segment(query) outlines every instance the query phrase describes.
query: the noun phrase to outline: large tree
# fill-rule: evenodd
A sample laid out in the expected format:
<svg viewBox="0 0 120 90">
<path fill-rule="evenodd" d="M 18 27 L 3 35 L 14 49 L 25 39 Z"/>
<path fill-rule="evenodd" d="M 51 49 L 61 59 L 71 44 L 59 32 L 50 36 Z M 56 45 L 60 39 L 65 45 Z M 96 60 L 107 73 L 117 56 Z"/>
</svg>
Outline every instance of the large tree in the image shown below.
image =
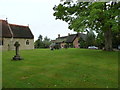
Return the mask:
<svg viewBox="0 0 120 90">
<path fill-rule="evenodd" d="M 62 20 L 68 23 L 69 27 L 69 29 L 79 32 L 83 32 L 86 31 L 86 28 L 91 28 L 89 29 L 94 30 L 98 33 L 102 33 L 104 34 L 105 42 L 105 50 L 110 51 L 112 50 L 112 32 L 120 32 L 118 22 L 119 22 L 118 17 L 119 19 L 120 6 L 120 2 L 115 2 L 109 1 L 111 2 L 76 2 L 64 2 L 53 8 L 55 12 L 54 11 L 54 16 L 58 19 Z"/>
</svg>

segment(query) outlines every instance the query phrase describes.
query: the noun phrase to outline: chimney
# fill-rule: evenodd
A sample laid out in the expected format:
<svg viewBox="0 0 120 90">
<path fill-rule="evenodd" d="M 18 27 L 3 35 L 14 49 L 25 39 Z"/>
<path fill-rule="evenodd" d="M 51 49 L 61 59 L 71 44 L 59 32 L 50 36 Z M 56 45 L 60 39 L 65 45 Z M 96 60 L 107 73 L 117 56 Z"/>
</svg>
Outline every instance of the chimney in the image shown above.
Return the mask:
<svg viewBox="0 0 120 90">
<path fill-rule="evenodd" d="M 8 19 L 9 18 L 6 18 L 6 22 Z"/>
<path fill-rule="evenodd" d="M 8 25 L 8 18 L 6 18 L 6 22 Z"/>
<path fill-rule="evenodd" d="M 68 33 L 68 36 L 70 36 L 70 33 Z"/>
<path fill-rule="evenodd" d="M 60 34 L 58 34 L 58 39 L 60 36 Z"/>
</svg>

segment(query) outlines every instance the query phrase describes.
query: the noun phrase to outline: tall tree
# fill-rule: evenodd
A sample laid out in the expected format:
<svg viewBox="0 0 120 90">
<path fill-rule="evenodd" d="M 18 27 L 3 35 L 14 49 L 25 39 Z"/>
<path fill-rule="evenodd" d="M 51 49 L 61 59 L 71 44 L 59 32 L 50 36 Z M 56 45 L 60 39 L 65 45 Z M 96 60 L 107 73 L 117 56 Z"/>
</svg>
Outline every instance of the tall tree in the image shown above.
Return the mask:
<svg viewBox="0 0 120 90">
<path fill-rule="evenodd" d="M 34 44 L 35 48 L 44 48 L 44 44 L 42 40 L 42 35 L 39 35 L 38 39 L 36 40 Z"/>
<path fill-rule="evenodd" d="M 38 40 L 42 41 L 43 37 L 42 35 L 39 35 Z"/>
<path fill-rule="evenodd" d="M 112 35 L 113 31 L 116 32 L 120 32 L 118 23 L 120 8 L 120 2 L 115 2 L 109 1 L 111 2 L 76 2 L 78 3 L 70 2 L 65 2 L 62 4 L 58 4 L 60 5 L 56 6 L 53 8 L 55 12 L 54 15 L 56 18 L 64 21 L 68 23 L 69 25 L 69 29 L 79 32 L 83 32 L 87 30 L 84 28 L 91 28 L 89 29 L 94 30 L 98 33 L 102 33 L 101 32 L 104 34 L 105 42 L 105 50 L 110 51 L 112 50 Z"/>
<path fill-rule="evenodd" d="M 46 36 L 45 35 L 44 40 L 42 34 L 41 36 L 40 34 L 37 40 L 36 40 L 34 44 L 35 46 L 35 48 L 49 48 L 50 43 L 51 44 L 50 40 L 51 39 Z M 42 39 L 43 39 L 43 40 L 42 41 Z"/>
<path fill-rule="evenodd" d="M 49 48 L 50 43 L 51 44 L 50 40 L 51 39 L 46 36 L 43 41 L 45 48 Z"/>
</svg>

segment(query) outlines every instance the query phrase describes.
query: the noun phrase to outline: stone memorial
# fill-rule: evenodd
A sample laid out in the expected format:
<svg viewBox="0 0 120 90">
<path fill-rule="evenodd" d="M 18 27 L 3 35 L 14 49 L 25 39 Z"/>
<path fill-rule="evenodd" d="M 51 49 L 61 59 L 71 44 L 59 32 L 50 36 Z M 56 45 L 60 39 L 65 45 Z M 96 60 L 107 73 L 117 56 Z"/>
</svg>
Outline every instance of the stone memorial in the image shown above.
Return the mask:
<svg viewBox="0 0 120 90">
<path fill-rule="evenodd" d="M 21 60 L 24 59 L 20 57 L 19 52 L 19 46 L 20 46 L 19 42 L 16 41 L 14 45 L 15 46 L 15 50 L 16 54 L 13 58 L 13 60 Z"/>
</svg>

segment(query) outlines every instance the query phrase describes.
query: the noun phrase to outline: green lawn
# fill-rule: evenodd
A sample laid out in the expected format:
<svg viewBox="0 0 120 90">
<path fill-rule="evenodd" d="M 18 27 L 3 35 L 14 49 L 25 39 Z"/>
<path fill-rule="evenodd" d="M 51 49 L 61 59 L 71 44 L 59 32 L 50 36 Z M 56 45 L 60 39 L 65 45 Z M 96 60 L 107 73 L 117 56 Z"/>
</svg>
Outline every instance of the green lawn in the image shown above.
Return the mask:
<svg viewBox="0 0 120 90">
<path fill-rule="evenodd" d="M 3 54 L 3 88 L 117 88 L 118 86 L 118 52 L 109 52 L 98 50 L 77 49 L 66 49 L 51 51 L 48 49 L 39 49 L 35 50 L 24 50 L 20 52 L 22 57 L 24 58 L 24 60 L 18 61 L 11 61 L 11 58 L 14 56 L 15 52 L 13 51 L 4 51 Z"/>
</svg>

